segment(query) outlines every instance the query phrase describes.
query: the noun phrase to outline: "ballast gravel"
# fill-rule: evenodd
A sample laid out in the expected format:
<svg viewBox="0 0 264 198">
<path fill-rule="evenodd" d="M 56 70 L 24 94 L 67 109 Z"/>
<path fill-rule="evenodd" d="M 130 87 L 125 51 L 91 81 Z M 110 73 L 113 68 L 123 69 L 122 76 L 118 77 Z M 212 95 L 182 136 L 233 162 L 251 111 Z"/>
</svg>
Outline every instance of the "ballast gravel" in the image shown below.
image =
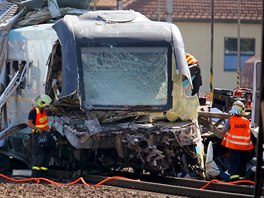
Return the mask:
<svg viewBox="0 0 264 198">
<path fill-rule="evenodd" d="M 3 198 L 63 198 L 88 198 L 86 197 L 93 198 L 176 198 L 183 197 L 179 196 L 168 195 L 157 193 L 131 189 L 122 188 L 109 186 L 105 185 L 97 186 L 86 186 L 82 184 L 75 184 L 67 186 L 59 186 L 55 184 L 45 183 L 41 184 L 33 183 L 25 183 L 7 182 L 0 179 L 0 197 Z"/>
</svg>

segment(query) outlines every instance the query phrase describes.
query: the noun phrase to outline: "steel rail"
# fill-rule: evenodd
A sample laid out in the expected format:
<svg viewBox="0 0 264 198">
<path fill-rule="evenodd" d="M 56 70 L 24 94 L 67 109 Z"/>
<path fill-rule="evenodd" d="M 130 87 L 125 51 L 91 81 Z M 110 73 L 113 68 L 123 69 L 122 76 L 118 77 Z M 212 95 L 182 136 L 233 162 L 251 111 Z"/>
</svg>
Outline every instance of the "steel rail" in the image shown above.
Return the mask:
<svg viewBox="0 0 264 198">
<path fill-rule="evenodd" d="M 104 184 L 104 185 L 108 185 L 120 187 L 147 191 L 161 193 L 171 195 L 175 195 L 191 197 L 212 198 L 212 197 L 217 198 L 221 198 L 225 197 L 232 198 L 239 198 L 250 197 L 252 198 L 252 195 L 248 194 L 237 193 L 218 191 L 213 190 L 203 189 L 187 186 L 180 186 L 165 184 L 148 182 L 137 180 L 136 180 L 115 179 L 111 180 L 107 180 Z M 94 175 L 90 175 L 86 177 L 85 176 L 85 181 L 95 184 L 107 179 L 108 177 Z"/>
<path fill-rule="evenodd" d="M 135 176 L 134 174 L 125 172 L 118 172 L 117 174 L 128 178 L 139 179 L 142 181 L 158 183 L 173 185 L 181 186 L 185 186 L 195 188 L 199 188 L 199 189 L 206 185 L 209 181 L 201 180 L 190 178 L 169 177 L 157 176 L 145 175 Z M 236 193 L 253 195 L 254 191 L 254 186 L 246 185 L 236 185 L 225 183 L 227 184 L 219 183 L 212 183 L 205 189 L 209 190 L 220 191 L 225 192 Z"/>
<path fill-rule="evenodd" d="M 115 172 L 115 174 L 106 176 L 96 175 L 81 175 L 76 172 L 75 176 L 83 178 L 87 183 L 96 185 L 107 185 L 125 188 L 132 189 L 161 193 L 169 195 L 174 195 L 191 197 L 218 198 L 226 197 L 231 198 L 236 198 L 253 197 L 254 191 L 254 186 L 242 185 L 227 184 L 217 183 L 212 183 L 205 188 L 201 189 L 210 182 L 208 181 L 200 180 L 189 178 L 164 177 L 164 176 L 138 175 L 132 173 L 122 172 Z M 71 177 L 69 172 L 61 170 L 49 169 L 48 173 L 56 180 L 55 178 L 59 178 L 64 180 L 67 179 L 67 183 Z"/>
</svg>

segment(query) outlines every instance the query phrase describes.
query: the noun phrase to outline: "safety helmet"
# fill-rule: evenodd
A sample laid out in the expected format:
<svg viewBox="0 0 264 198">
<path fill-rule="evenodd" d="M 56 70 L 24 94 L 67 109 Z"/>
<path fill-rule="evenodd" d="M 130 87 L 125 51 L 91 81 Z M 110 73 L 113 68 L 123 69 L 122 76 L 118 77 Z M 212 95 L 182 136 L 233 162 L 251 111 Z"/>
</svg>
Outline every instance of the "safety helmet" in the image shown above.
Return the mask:
<svg viewBox="0 0 264 198">
<path fill-rule="evenodd" d="M 242 115 L 245 113 L 245 107 L 244 103 L 238 100 L 234 102 L 232 107 L 229 113 L 229 114 Z"/>
<path fill-rule="evenodd" d="M 37 104 L 40 108 L 47 107 L 45 106 L 51 105 L 49 104 L 53 101 L 52 100 L 48 95 L 44 94 L 37 96 L 35 100 Z"/>
<path fill-rule="evenodd" d="M 186 53 L 186 59 L 189 66 L 194 64 L 198 64 L 199 63 L 197 59 L 192 55 L 190 53 Z"/>
</svg>

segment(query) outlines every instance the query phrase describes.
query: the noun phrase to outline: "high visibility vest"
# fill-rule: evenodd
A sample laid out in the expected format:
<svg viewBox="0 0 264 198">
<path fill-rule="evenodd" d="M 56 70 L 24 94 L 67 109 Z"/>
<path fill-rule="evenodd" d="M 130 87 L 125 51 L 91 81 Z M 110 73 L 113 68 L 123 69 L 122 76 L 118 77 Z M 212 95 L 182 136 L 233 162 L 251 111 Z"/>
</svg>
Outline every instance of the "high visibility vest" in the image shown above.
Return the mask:
<svg viewBox="0 0 264 198">
<path fill-rule="evenodd" d="M 193 57 L 195 56 L 190 55 L 192 54 L 186 53 L 186 58 L 188 65 L 198 64 L 198 60 L 195 58 Z"/>
<path fill-rule="evenodd" d="M 250 123 L 249 120 L 243 117 L 239 116 L 231 116 L 230 119 L 230 130 L 227 132 L 226 132 L 222 141 L 222 145 L 228 148 L 238 150 L 252 150 L 254 147 L 252 142 L 251 139 Z"/>
<path fill-rule="evenodd" d="M 42 115 L 40 109 L 41 108 L 35 107 L 36 112 L 36 116 L 35 127 L 36 127 L 42 130 L 46 130 L 50 128 L 49 127 L 48 122 L 49 122 L 48 117 L 46 114 L 46 111 L 43 109 Z"/>
</svg>

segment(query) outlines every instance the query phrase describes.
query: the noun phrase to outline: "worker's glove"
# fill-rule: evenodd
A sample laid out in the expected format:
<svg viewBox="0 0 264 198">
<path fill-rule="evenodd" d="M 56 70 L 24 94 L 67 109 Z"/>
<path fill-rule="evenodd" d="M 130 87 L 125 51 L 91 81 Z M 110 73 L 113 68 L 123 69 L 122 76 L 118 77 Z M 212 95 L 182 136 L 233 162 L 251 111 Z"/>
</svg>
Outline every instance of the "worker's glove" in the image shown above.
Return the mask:
<svg viewBox="0 0 264 198">
<path fill-rule="evenodd" d="M 34 133 L 41 133 L 43 131 L 41 129 L 37 128 L 35 130 L 34 128 Z"/>
</svg>

